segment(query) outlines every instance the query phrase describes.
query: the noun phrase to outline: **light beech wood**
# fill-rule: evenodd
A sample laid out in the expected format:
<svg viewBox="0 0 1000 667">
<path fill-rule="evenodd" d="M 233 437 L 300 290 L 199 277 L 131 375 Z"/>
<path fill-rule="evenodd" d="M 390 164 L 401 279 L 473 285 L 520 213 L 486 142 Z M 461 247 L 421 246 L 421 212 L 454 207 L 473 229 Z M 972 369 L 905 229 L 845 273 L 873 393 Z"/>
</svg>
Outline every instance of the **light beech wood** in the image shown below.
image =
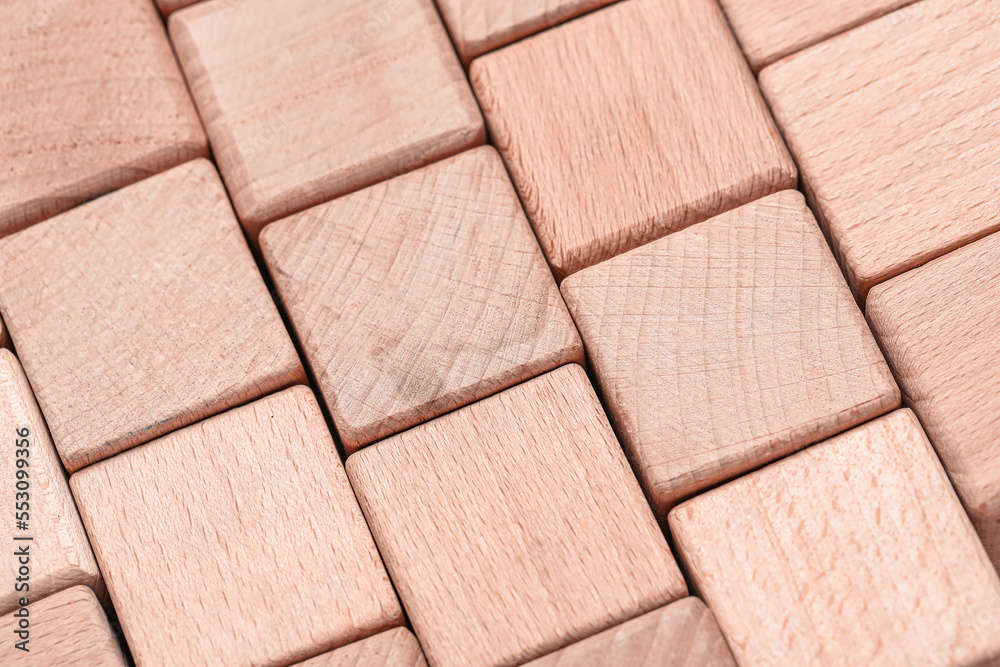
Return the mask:
<svg viewBox="0 0 1000 667">
<path fill-rule="evenodd" d="M 715 614 L 739 665 L 895 665 L 949 667 L 998 664 L 1000 657 L 1000 580 L 913 413 L 901 409 L 691 500 L 670 512 L 670 527 L 695 585 Z"/>
<path fill-rule="evenodd" d="M 86 585 L 103 595 L 103 582 L 59 461 L 42 417 L 20 365 L 10 350 L 0 350 L 0 435 L 4 444 L 0 458 L 3 474 L 3 495 L 9 503 L 7 519 L 4 523 L 5 555 L 0 561 L 0 567 L 5 585 L 0 588 L 0 614 L 6 614 L 18 607 L 23 597 L 33 601 L 74 585 Z M 14 554 L 27 549 L 29 574 L 18 582 L 20 557 Z M 26 528 L 20 531 L 14 521 L 25 515 Z M 28 490 L 19 492 L 15 485 L 19 481 L 27 482 Z M 20 481 L 16 476 L 17 470 L 26 470 L 27 477 Z M 5 649 L 11 636 L 4 634 L 2 644 Z M 17 432 L 28 428 L 27 438 Z M 28 585 L 28 590 L 17 590 L 18 585 Z M 19 466 L 18 459 L 23 459 L 28 463 Z"/>
<path fill-rule="evenodd" d="M 219 168 L 252 244 L 263 224 L 484 143 L 484 122 L 432 0 L 246 0 L 242 2 L 202 2 L 170 15 L 170 33 L 205 124 Z"/>
<path fill-rule="evenodd" d="M 581 366 L 568 365 L 362 450 L 348 459 L 348 474 L 428 662 L 436 667 L 511 664 L 531 659 L 686 595 L 684 582 Z"/>
<path fill-rule="evenodd" d="M 1000 193 L 1000 173 L 995 162 L 1000 146 L 1000 99 L 994 93 L 1000 85 L 1000 2 L 996 0 L 927 0 L 909 6 L 766 68 L 760 75 L 761 84 L 801 170 L 805 186 L 856 293 L 862 301 L 872 286 L 1000 228 L 1000 216 L 994 203 Z"/>
<path fill-rule="evenodd" d="M 402 613 L 311 390 L 298 386 L 230 411 L 74 473 L 70 482 L 133 655 L 139 665 L 271 665 L 288 664 L 403 623 Z"/>
<path fill-rule="evenodd" d="M 562 284 L 563 294 L 581 332 L 607 408 L 655 510 L 662 518 L 677 501 L 899 406 L 899 390 L 801 194 L 786 190 L 676 233 L 571 276 Z"/>
<path fill-rule="evenodd" d="M 395 628 L 305 661 L 298 667 L 426 667 L 427 664 L 416 638 L 405 628 Z"/>
<path fill-rule="evenodd" d="M 116 192 L 0 241 L 0 306 L 63 463 L 70 472 L 195 421 L 304 379 L 304 372 L 293 345 L 249 251 L 216 172 L 208 161 L 196 160 Z"/>
<path fill-rule="evenodd" d="M 75 586 L 32 603 L 28 608 L 29 628 L 27 652 L 18 649 L 15 644 L 23 640 L 17 635 L 19 619 L 6 613 L 0 620 L 0 634 L 4 638 L 0 645 L 0 663 L 8 667 L 33 667 L 48 666 L 71 667 L 125 667 L 126 663 L 100 603 L 90 589 L 85 586 Z"/>
<path fill-rule="evenodd" d="M 569 362 L 583 362 L 583 346 L 495 149 L 483 147 L 378 185 L 269 226 L 261 237 L 262 251 L 322 391 L 336 427 L 348 454 L 370 443 Z"/>
<path fill-rule="evenodd" d="M 627 0 L 475 60 L 469 72 L 495 142 L 503 156 L 552 268 L 559 278 L 688 225 L 795 184 L 797 173 L 721 12 L 713 0 Z"/>
<path fill-rule="evenodd" d="M 920 418 L 996 567 L 1000 568 L 1000 383 L 1000 348 L 996 345 L 1000 331 L 1000 234 L 994 234 L 873 288 L 868 297 L 868 316 L 899 381 L 906 401 Z"/>
<path fill-rule="evenodd" d="M 50 0 L 43 2 L 0 2 L 0 165 L 0 236 L 7 235 L 103 194 L 208 153 L 206 138 L 158 14 L 149 0 Z"/>
</svg>

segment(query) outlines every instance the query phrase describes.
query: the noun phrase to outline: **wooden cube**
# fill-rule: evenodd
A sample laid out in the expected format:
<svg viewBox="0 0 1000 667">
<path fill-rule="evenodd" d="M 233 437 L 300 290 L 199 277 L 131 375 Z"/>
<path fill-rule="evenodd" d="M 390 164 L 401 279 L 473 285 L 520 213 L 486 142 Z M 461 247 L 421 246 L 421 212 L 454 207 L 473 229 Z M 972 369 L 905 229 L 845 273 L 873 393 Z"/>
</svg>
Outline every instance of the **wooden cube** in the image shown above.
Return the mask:
<svg viewBox="0 0 1000 667">
<path fill-rule="evenodd" d="M 347 459 L 348 474 L 427 660 L 435 666 L 513 664 L 531 659 L 684 596 L 685 583 L 581 366 L 568 365 L 369 447 Z"/>
<path fill-rule="evenodd" d="M 149 0 L 89 0 L 85 2 L 0 2 L 0 88 L 3 98 L 0 110 L 0 238 L 103 194 L 208 153 L 207 140 L 159 16 Z"/>
<path fill-rule="evenodd" d="M 266 223 L 478 145 L 486 140 L 483 119 L 432 0 L 249 0 L 245 2 L 203 2 L 170 15 L 170 33 L 205 124 L 219 168 L 252 244 Z"/>
<path fill-rule="evenodd" d="M 0 241 L 0 306 L 65 468 L 71 471 L 216 413 L 304 379 L 301 363 L 239 228 L 218 175 L 208 161 L 199 159 L 126 188 Z"/>
<path fill-rule="evenodd" d="M 126 637 L 137 664 L 289 664 L 403 623 L 402 613 L 314 397 L 308 388 L 297 386 L 191 426 L 75 473 L 70 481 Z"/>
<path fill-rule="evenodd" d="M 297 667 L 427 667 L 421 648 L 415 637 L 406 628 L 395 628 L 321 655 L 301 663 Z"/>
<path fill-rule="evenodd" d="M 607 407 L 653 506 L 662 518 L 677 501 L 899 406 L 899 391 L 820 231 L 799 193 L 785 190 L 572 275 L 562 284 L 563 294 L 578 325 Z"/>
<path fill-rule="evenodd" d="M 739 665 L 933 665 L 941 667 L 994 664 L 1000 655 L 1000 580 L 924 434 L 912 412 L 901 409 L 684 503 L 670 513 L 670 526 L 694 584 L 714 612 Z"/>
<path fill-rule="evenodd" d="M 315 208 L 268 227 L 261 237 L 262 250 L 348 453 L 370 443 L 569 362 L 583 362 L 583 346 L 499 158 L 493 148 L 483 147 Z"/>
<path fill-rule="evenodd" d="M 1000 14 L 992 3 L 978 0 L 929 0 L 908 6 L 761 71 L 760 82 L 802 172 L 804 184 L 855 291 L 862 301 L 872 286 L 1000 228 L 1000 215 L 995 204 L 1000 192 L 1000 173 L 995 164 L 1000 145 L 1000 110 L 995 93 L 1000 84 Z"/>
<path fill-rule="evenodd" d="M 17 360 L 9 350 L 0 350 L 0 431 L 4 439 L 0 462 L 3 472 L 3 493 L 9 505 L 5 524 L 5 551 L 9 551 L 0 561 L 0 570 L 7 584 L 0 588 L 0 614 L 6 614 L 20 606 L 23 598 L 34 601 L 72 585 L 86 585 L 103 595 L 104 591 L 102 579 L 55 450 L 26 378 Z M 4 634 L 3 648 L 7 648 L 11 636 Z"/>
<path fill-rule="evenodd" d="M 469 71 L 495 143 L 499 147 L 554 272 L 559 278 L 682 228 L 796 183 L 796 170 L 717 4 L 712 0 L 627 0 L 475 60 Z"/>
</svg>

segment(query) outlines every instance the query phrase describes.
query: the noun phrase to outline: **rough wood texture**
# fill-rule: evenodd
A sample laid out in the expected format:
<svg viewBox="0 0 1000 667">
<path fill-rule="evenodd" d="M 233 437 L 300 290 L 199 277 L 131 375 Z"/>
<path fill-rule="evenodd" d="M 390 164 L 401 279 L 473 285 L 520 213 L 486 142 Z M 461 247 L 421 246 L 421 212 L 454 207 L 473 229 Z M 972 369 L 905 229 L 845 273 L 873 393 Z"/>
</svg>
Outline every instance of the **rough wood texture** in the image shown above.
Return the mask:
<svg viewBox="0 0 1000 667">
<path fill-rule="evenodd" d="M 713 611 L 740 665 L 933 665 L 939 667 L 998 664 L 1000 660 L 1000 581 L 927 440 L 911 411 L 902 409 L 700 496 L 673 510 L 669 524 L 695 585 Z"/>
<path fill-rule="evenodd" d="M 684 227 L 796 183 L 796 170 L 771 119 L 754 80 L 714 0 L 627 0 L 480 58 L 471 65 L 471 77 L 495 142 L 506 162 L 553 270 L 561 277 Z"/>
<path fill-rule="evenodd" d="M 126 667 L 126 663 L 100 603 L 90 589 L 85 586 L 76 586 L 34 602 L 29 608 L 29 628 L 28 653 L 18 649 L 14 645 L 22 639 L 16 635 L 19 620 L 6 613 L 0 620 L 0 634 L 4 639 L 0 644 L 0 663 L 8 667 L 33 667 L 48 666 L 71 667 Z"/>
<path fill-rule="evenodd" d="M 270 225 L 261 237 L 261 247 L 345 447 L 348 452 L 569 362 L 583 362 L 583 346 L 498 155 L 485 146 Z"/>
<path fill-rule="evenodd" d="M 872 20 L 915 1 L 913 0 L 813 0 L 719 0 L 752 68 L 756 71 L 793 53 Z"/>
<path fill-rule="evenodd" d="M 437 4 L 457 50 L 465 64 L 480 55 L 606 5 L 614 0 L 437 0 Z"/>
<path fill-rule="evenodd" d="M 863 300 L 871 286 L 1000 228 L 1000 215 L 995 203 L 1000 194 L 1000 173 L 995 164 L 1000 145 L 1000 98 L 994 93 L 1000 86 L 1000 4 L 995 0 L 927 0 L 910 6 L 773 65 L 761 72 L 760 81 L 801 169 L 805 185 L 857 295 Z"/>
<path fill-rule="evenodd" d="M 189 664 L 276 665 L 297 661 L 403 623 L 402 613 L 314 397 L 309 389 L 300 385 L 197 424 L 73 474 L 70 482 L 129 644 L 138 664 Z"/>
<path fill-rule="evenodd" d="M 709 486 L 742 473 L 899 406 L 899 393 L 889 370 L 812 215 L 799 192 L 784 191 L 716 217 L 571 276 L 561 286 L 568 305 L 580 329 L 606 405 L 654 508 L 661 517 L 679 500 Z"/>
<path fill-rule="evenodd" d="M 876 287 L 868 295 L 868 316 L 899 381 L 907 404 L 913 408 L 930 437 L 995 566 L 1000 567 L 1000 420 L 1000 350 L 996 343 L 1000 333 L 1000 234 L 994 234 Z"/>
<path fill-rule="evenodd" d="M 304 379 L 304 372 L 292 343 L 253 260 L 213 166 L 199 159 L 114 193 L 0 241 L 0 306 L 61 458 L 70 472 L 207 416 Z"/>
<path fill-rule="evenodd" d="M 684 581 L 581 366 L 569 365 L 362 450 L 348 459 L 347 471 L 428 662 L 436 667 L 511 664 L 528 660 L 677 599 L 686 593 Z"/>
<path fill-rule="evenodd" d="M 735 663 L 711 611 L 697 598 L 689 597 L 583 640 L 530 663 L 526 667 L 735 667 Z"/>
<path fill-rule="evenodd" d="M 0 589 L 0 614 L 5 614 L 18 607 L 20 597 L 35 600 L 73 585 L 85 585 L 103 594 L 101 576 L 43 419 L 18 361 L 9 350 L 0 350 L 0 436 L 4 445 L 0 454 L 4 486 L 3 495 L 8 502 L 7 519 L 4 523 L 5 551 L 11 551 L 0 560 L 5 585 Z M 20 561 L 11 553 L 27 548 L 30 572 L 29 591 L 16 591 L 15 586 Z M 27 470 L 28 491 L 17 492 L 15 474 L 18 469 Z M 26 530 L 15 530 L 15 520 L 21 512 L 25 512 L 27 526 Z M 17 431 L 28 428 L 28 447 L 22 447 L 24 437 Z M 28 466 L 18 468 L 17 460 L 24 458 Z M 8 645 L 9 636 L 4 633 L 2 645 Z M 15 537 L 32 539 L 14 541 Z"/>
<path fill-rule="evenodd" d="M 462 69 L 431 0 L 249 0 L 237 3 L 203 2 L 169 16 L 170 33 L 205 123 L 215 156 L 239 216 L 253 244 L 263 224 L 478 145 L 486 140 L 483 120 Z"/>
<path fill-rule="evenodd" d="M 428 667 L 417 639 L 406 628 L 397 628 L 360 641 L 300 663 L 299 667 Z"/>
<path fill-rule="evenodd" d="M 87 200 L 207 153 L 207 140 L 158 15 L 149 0 L 89 0 L 85 2 L 54 0 L 47 2 L 0 2 L 0 165 L 0 237 L 71 208 Z"/>
</svg>

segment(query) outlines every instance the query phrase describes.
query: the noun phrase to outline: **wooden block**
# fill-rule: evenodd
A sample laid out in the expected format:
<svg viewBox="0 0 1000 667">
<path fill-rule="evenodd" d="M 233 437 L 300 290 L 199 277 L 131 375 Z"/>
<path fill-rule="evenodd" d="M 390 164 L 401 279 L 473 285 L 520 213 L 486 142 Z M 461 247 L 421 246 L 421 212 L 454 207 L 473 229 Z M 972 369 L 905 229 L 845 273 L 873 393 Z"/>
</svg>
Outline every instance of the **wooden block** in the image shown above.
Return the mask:
<svg viewBox="0 0 1000 667">
<path fill-rule="evenodd" d="M 201 0 L 155 0 L 161 12 L 165 16 L 167 16 L 173 12 L 193 4 Z M 236 0 L 217 0 L 217 2 L 228 2 L 231 4 Z"/>
<path fill-rule="evenodd" d="M 469 71 L 495 143 L 499 147 L 554 272 L 559 278 L 691 224 L 795 184 L 797 173 L 721 12 L 712 0 L 627 0 L 475 60 Z"/>
<path fill-rule="evenodd" d="M 100 603 L 90 589 L 85 586 L 76 586 L 33 602 L 27 609 L 27 639 L 23 650 L 17 646 L 26 640 L 20 635 L 22 619 L 8 614 L 0 620 L 0 633 L 5 638 L 0 644 L 0 663 L 9 667 L 36 667 L 40 665 L 76 665 L 94 667 L 125 667 L 126 663 Z"/>
<path fill-rule="evenodd" d="M 607 407 L 655 510 L 662 518 L 677 501 L 899 406 L 899 390 L 801 194 L 785 190 L 580 272 L 563 282 L 563 294 L 581 332 Z"/>
<path fill-rule="evenodd" d="M 4 527 L 7 538 L 4 547 L 11 552 L 2 559 L 3 580 L 8 583 L 0 589 L 0 614 L 6 614 L 21 606 L 22 599 L 33 601 L 73 585 L 85 585 L 103 594 L 102 579 L 63 472 L 42 417 L 20 365 L 10 350 L 0 350 L 0 430 L 5 444 L 0 457 L 3 473 L 3 494 L 9 505 Z M 9 644 L 9 635 L 4 634 L 3 648 Z"/>
<path fill-rule="evenodd" d="M 1000 7 L 992 0 L 926 0 L 903 9 L 766 68 L 759 80 L 802 171 L 805 186 L 858 297 L 862 300 L 872 286 L 1000 228 L 1000 217 L 994 202 L 1000 193 L 1000 174 L 994 159 L 1000 148 L 1000 104 L 995 93 L 1000 84 Z"/>
<path fill-rule="evenodd" d="M 1000 364 L 1000 351 L 995 344 L 1000 331 L 1000 234 L 994 234 L 877 286 L 869 293 L 867 314 L 899 381 L 907 404 L 912 407 L 929 435 L 995 566 L 1000 567 L 1000 460 L 997 456 L 997 444 L 1000 440 L 1000 378 L 996 370 Z"/>
<path fill-rule="evenodd" d="M 993 665 L 1000 656 L 1000 581 L 915 417 L 909 410 L 899 410 L 691 500 L 671 511 L 669 524 L 692 579 L 714 613 L 739 665 Z"/>
<path fill-rule="evenodd" d="M 209 162 L 200 159 L 128 187 L 0 241 L 0 306 L 63 463 L 70 472 L 203 418 L 304 379 L 304 370 L 242 235 L 217 174 Z"/>
<path fill-rule="evenodd" d="M 90 0 L 86 2 L 0 2 L 0 87 L 3 97 L 0 114 L 0 236 L 4 236 L 94 198 L 209 152 L 205 135 L 157 12 L 148 0 Z"/>
<path fill-rule="evenodd" d="M 237 3 L 203 2 L 169 16 L 170 33 L 205 124 L 221 172 L 252 244 L 266 223 L 484 143 L 484 122 L 432 0 L 250 0 Z"/>
<path fill-rule="evenodd" d="M 348 474 L 428 662 L 438 667 L 513 664 L 526 661 L 684 596 L 685 584 L 581 366 L 568 365 L 362 450 L 347 460 Z"/>
<path fill-rule="evenodd" d="M 673 667 L 736 667 L 731 654 L 711 612 L 699 598 L 688 597 L 578 642 L 530 663 L 524 667 L 658 667 L 666 665 Z"/>
<path fill-rule="evenodd" d="M 464 63 L 469 63 L 473 58 L 606 5 L 614 0 L 438 0 L 437 4 L 457 50 Z"/>
<path fill-rule="evenodd" d="M 199 423 L 75 473 L 70 481 L 130 648 L 138 664 L 289 664 L 403 623 L 403 616 L 315 399 L 307 387 L 297 386 Z"/>
<path fill-rule="evenodd" d="M 884 15 L 915 1 L 913 0 L 839 0 L 832 2 L 825 0 L 719 0 L 722 7 L 750 65 L 755 71 L 810 46 Z"/>
<path fill-rule="evenodd" d="M 315 208 L 268 227 L 261 237 L 262 250 L 348 453 L 370 443 L 569 362 L 584 362 L 583 346 L 497 153 L 485 146 Z"/>
<path fill-rule="evenodd" d="M 321 655 L 301 663 L 298 667 L 426 667 L 427 664 L 416 638 L 405 628 L 396 628 Z"/>
</svg>

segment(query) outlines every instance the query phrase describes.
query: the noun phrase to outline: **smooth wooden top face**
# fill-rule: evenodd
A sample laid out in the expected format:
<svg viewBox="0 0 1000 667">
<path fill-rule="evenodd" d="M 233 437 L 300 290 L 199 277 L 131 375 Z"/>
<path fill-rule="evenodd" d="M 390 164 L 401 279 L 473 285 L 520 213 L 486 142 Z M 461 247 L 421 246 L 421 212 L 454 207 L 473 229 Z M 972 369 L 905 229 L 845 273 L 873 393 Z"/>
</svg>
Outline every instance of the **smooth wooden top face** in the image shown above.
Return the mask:
<svg viewBox="0 0 1000 667">
<path fill-rule="evenodd" d="M 417 639 L 406 628 L 395 628 L 390 630 L 321 655 L 301 663 L 298 667 L 428 667 Z"/>
<path fill-rule="evenodd" d="M 719 0 L 722 7 L 750 65 L 756 71 L 795 52 L 874 19 L 913 2 L 913 0 L 812 0 Z"/>
<path fill-rule="evenodd" d="M 304 373 L 292 343 L 253 260 L 212 164 L 199 159 L 109 195 L 0 241 L 0 306 L 63 463 L 70 472 L 207 416 L 303 379 Z"/>
<path fill-rule="evenodd" d="M 1000 4 L 994 0 L 927 0 L 910 6 L 776 64 L 761 73 L 760 81 L 826 226 L 856 292 L 862 299 L 873 285 L 1000 228 L 1000 216 L 994 203 L 1000 193 L 1000 172 L 994 163 L 1000 147 L 1000 100 L 994 92 L 1000 87 Z"/>
<path fill-rule="evenodd" d="M 268 227 L 260 238 L 263 252 L 348 453 L 370 443 L 566 363 L 583 361 L 583 346 L 502 165 L 493 148 L 480 148 L 308 211 Z"/>
<path fill-rule="evenodd" d="M 500 149 L 554 271 L 560 277 L 777 190 L 794 187 L 797 173 L 719 8 L 710 0 L 627 0 L 475 60 L 469 73 L 496 144 Z"/>
<path fill-rule="evenodd" d="M 0 643 L 0 663 L 8 667 L 68 666 L 75 665 L 91 667 L 125 667 L 126 663 L 100 603 L 90 589 L 84 586 L 76 586 L 38 600 L 28 608 L 30 621 L 27 652 L 17 649 L 15 643 L 23 640 L 16 635 L 19 619 L 5 613 L 0 621 L 0 632 L 5 640 Z"/>
<path fill-rule="evenodd" d="M 683 579 L 581 366 L 568 365 L 362 450 L 347 460 L 348 474 L 407 613 L 429 662 L 435 666 L 512 664 L 538 656 L 681 597 L 686 591 Z"/>
<path fill-rule="evenodd" d="M 912 412 L 901 409 L 682 504 L 670 514 L 670 527 L 696 586 L 714 612 L 738 663 L 749 665 L 958 665 L 991 664 L 1000 656 L 1000 581 Z"/>
<path fill-rule="evenodd" d="M 9 350 L 0 350 L 0 431 L 4 444 L 0 452 L 0 462 L 7 487 L 3 492 L 10 503 L 10 515 L 3 531 L 7 537 L 5 547 L 14 552 L 26 547 L 30 561 L 29 590 L 20 592 L 14 589 L 20 563 L 18 558 L 8 555 L 0 560 L 0 571 L 8 584 L 0 588 L 0 615 L 19 607 L 19 599 L 25 597 L 35 600 L 72 585 L 82 584 L 103 593 L 103 583 L 59 461 L 40 412 L 18 361 Z M 20 511 L 26 512 L 25 528 L 20 530 L 14 520 L 21 520 Z M 14 485 L 19 481 L 27 481 L 28 489 L 19 493 Z M 27 477 L 18 481 L 17 470 L 24 470 Z M 23 429 L 27 429 L 27 448 L 24 445 Z M 9 637 L 5 635 L 2 643 L 6 649 Z M 14 541 L 15 537 L 32 539 Z M 27 463 L 18 464 L 20 458 Z"/>
<path fill-rule="evenodd" d="M 311 390 L 298 386 L 219 415 L 75 473 L 70 482 L 133 655 L 139 664 L 288 664 L 403 623 L 401 611 Z"/>
<path fill-rule="evenodd" d="M 525 665 L 531 667 L 737 667 L 711 612 L 699 598 L 689 597 L 587 638 Z"/>
<path fill-rule="evenodd" d="M 253 241 L 263 224 L 485 142 L 484 122 L 432 0 L 248 0 L 237 3 L 202 2 L 170 16 L 170 32 L 211 140 L 214 154 L 239 216 Z"/>
<path fill-rule="evenodd" d="M 76 206 L 87 200 L 207 153 L 207 140 L 157 13 L 149 0 L 90 0 L 84 2 L 0 2 L 0 89 L 4 98 L 0 110 L 0 237 Z"/>
<path fill-rule="evenodd" d="M 561 289 L 579 327 L 610 414 L 655 508 L 662 517 L 678 500 L 899 406 L 899 391 L 819 229 L 800 194 L 786 190 L 694 226 L 569 277 Z"/>
<path fill-rule="evenodd" d="M 1000 426 L 996 418 L 1000 411 L 1000 351 L 996 343 L 1000 335 L 1000 321 L 997 306 L 1000 301 L 1000 234 L 994 234 L 874 288 L 868 298 L 868 316 L 894 369 L 907 403 L 911 405 L 925 428 L 996 565 L 1000 567 Z"/>
</svg>

